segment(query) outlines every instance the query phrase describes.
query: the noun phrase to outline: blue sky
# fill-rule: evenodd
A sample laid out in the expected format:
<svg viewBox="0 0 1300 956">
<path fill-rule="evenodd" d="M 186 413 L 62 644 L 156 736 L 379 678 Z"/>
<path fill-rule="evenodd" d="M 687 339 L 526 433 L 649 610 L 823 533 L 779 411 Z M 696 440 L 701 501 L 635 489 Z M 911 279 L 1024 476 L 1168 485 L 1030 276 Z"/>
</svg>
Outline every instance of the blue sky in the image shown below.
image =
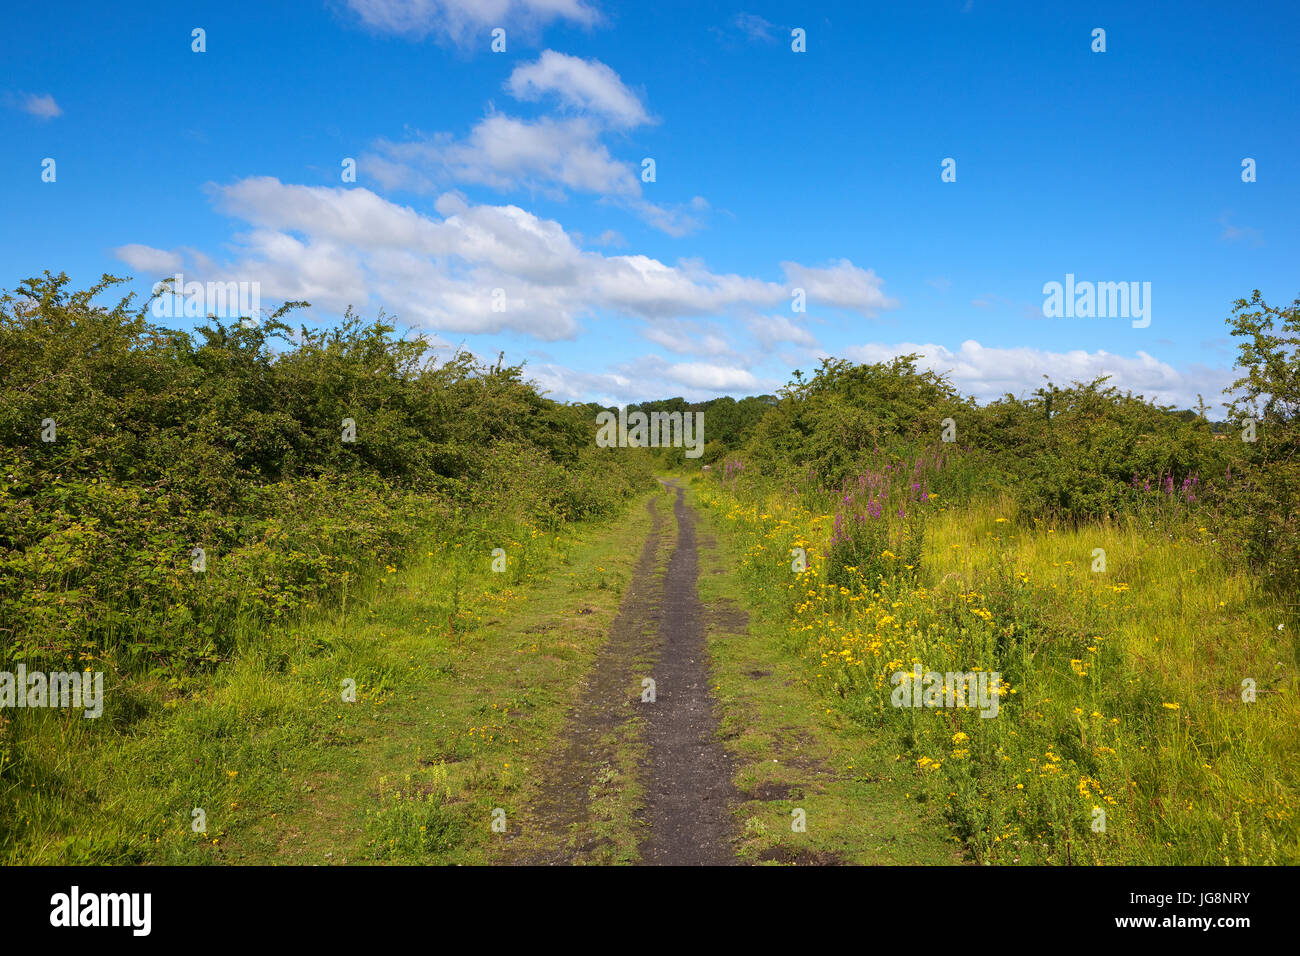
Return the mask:
<svg viewBox="0 0 1300 956">
<path fill-rule="evenodd" d="M 344 0 L 276 4 L 226 3 L 38 4 L 11 9 L 0 47 L 7 68 L 0 92 L 3 288 L 49 268 L 84 286 L 104 272 L 133 276 L 137 292 L 180 270 L 188 280 L 258 282 L 264 307 L 292 297 L 311 300 L 308 324 L 332 322 L 349 303 L 367 318 L 383 307 L 403 329 L 489 357 L 503 350 L 557 399 L 612 401 L 770 392 L 828 354 L 872 362 L 910 350 L 980 399 L 1108 372 L 1116 384 L 1176 405 L 1218 400 L 1236 353 L 1224 325 L 1233 301 L 1257 288 L 1277 304 L 1300 295 L 1300 130 L 1295 3 L 1068 3 L 949 0 L 903 4 L 689 3 L 613 4 L 599 0 Z M 1121 317 L 1044 318 L 1044 285 L 1071 274 L 1079 281 L 1150 283 L 1150 326 Z M 943 159 L 956 160 L 956 182 L 940 181 Z M 356 159 L 356 183 L 341 181 L 342 161 Z M 1256 160 L 1256 182 L 1241 181 L 1245 157 Z M 55 182 L 41 181 L 43 159 L 55 159 Z M 806 53 L 792 50 L 793 29 L 806 31 Z M 1105 29 L 1106 52 L 1093 52 L 1093 29 Z M 205 30 L 206 52 L 193 52 L 193 29 Z M 642 181 L 644 158 L 655 159 L 655 182 Z M 505 30 L 505 52 L 490 49 L 496 27 Z M 805 290 L 806 312 L 791 309 L 795 288 Z"/>
</svg>

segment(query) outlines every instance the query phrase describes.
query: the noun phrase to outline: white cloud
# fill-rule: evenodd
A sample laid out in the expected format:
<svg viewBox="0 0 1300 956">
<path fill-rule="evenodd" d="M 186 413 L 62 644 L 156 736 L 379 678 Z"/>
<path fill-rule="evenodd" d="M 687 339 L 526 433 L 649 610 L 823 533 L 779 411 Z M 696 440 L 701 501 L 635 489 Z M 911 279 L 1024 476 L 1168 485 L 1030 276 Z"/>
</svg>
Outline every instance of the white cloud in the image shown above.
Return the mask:
<svg viewBox="0 0 1300 956">
<path fill-rule="evenodd" d="M 813 268 L 790 262 L 781 263 L 791 288 L 804 288 L 808 301 L 854 311 L 871 318 L 880 310 L 894 308 L 900 303 L 885 295 L 882 289 L 883 282 L 873 270 L 856 267 L 847 259 L 841 259 L 826 267 Z"/>
<path fill-rule="evenodd" d="M 598 128 L 587 118 L 525 120 L 494 113 L 477 123 L 463 141 L 444 135 L 403 144 L 380 139 L 375 145 L 379 155 L 362 157 L 363 171 L 374 176 L 387 188 L 406 186 L 429 188 L 453 182 L 484 185 L 502 192 L 520 188 L 555 196 L 563 195 L 556 185 L 575 191 L 631 198 L 640 195 L 639 183 L 631 164 L 615 160 L 598 138 Z"/>
<path fill-rule="evenodd" d="M 735 26 L 751 40 L 770 42 L 775 39 L 774 30 L 774 25 L 758 15 L 741 12 L 734 20 Z"/>
<path fill-rule="evenodd" d="M 758 386 L 758 379 L 746 369 L 729 366 L 697 362 L 672 364 L 666 370 L 667 376 L 673 381 L 695 388 L 716 391 L 732 389 L 751 390 Z"/>
<path fill-rule="evenodd" d="M 17 104 L 18 108 L 27 113 L 40 119 L 52 119 L 62 115 L 63 111 L 59 106 L 51 94 L 24 94 Z"/>
<path fill-rule="evenodd" d="M 777 314 L 766 316 L 753 316 L 746 321 L 746 325 L 765 350 L 770 350 L 779 343 L 790 343 L 815 349 L 818 344 L 814 336 L 806 329 L 797 325 L 785 316 Z"/>
<path fill-rule="evenodd" d="M 966 340 L 955 352 L 936 344 L 901 343 L 893 345 L 875 343 L 847 348 L 843 354 L 852 360 L 865 363 L 883 362 L 902 354 L 919 353 L 923 356 L 917 366 L 947 374 L 960 392 L 985 403 L 1010 393 L 1023 398 L 1049 381 L 1064 386 L 1076 381 L 1087 382 L 1101 375 L 1111 375 L 1109 384 L 1158 402 L 1184 408 L 1195 407 L 1198 391 L 1212 404 L 1217 403 L 1222 389 L 1233 380 L 1230 370 L 1197 366 L 1182 372 L 1140 350 L 1132 358 L 1101 351 L 1052 352 L 1031 347 L 987 348 L 973 340 Z"/>
<path fill-rule="evenodd" d="M 128 244 L 113 249 L 115 256 L 136 270 L 159 277 L 181 270 L 183 258 L 179 253 L 154 248 L 139 244 Z"/>
<path fill-rule="evenodd" d="M 749 304 L 772 304 L 784 297 L 784 288 L 777 284 L 733 274 L 718 275 L 710 272 L 699 262 L 683 260 L 673 267 L 642 254 L 602 258 L 600 268 L 587 272 L 591 295 L 609 309 L 645 317 L 657 317 L 717 315 L 736 305 Z"/>
<path fill-rule="evenodd" d="M 659 356 L 647 355 L 614 366 L 609 371 L 597 373 L 586 372 L 551 363 L 526 368 L 524 377 L 533 379 L 554 398 L 564 401 L 595 401 L 605 405 L 622 404 L 678 396 L 690 401 L 702 401 L 724 394 L 755 394 L 773 391 L 781 383 L 757 378 L 746 369 L 737 366 L 700 363 L 671 363 Z"/>
<path fill-rule="evenodd" d="M 199 281 L 260 281 L 263 299 L 304 299 L 337 313 L 350 304 L 363 307 L 378 299 L 406 320 L 443 333 L 517 331 L 547 341 L 575 336 L 581 319 L 609 313 L 655 321 L 727 315 L 736 310 L 770 309 L 789 299 L 786 285 L 749 276 L 712 272 L 700 261 L 683 260 L 671 265 L 645 255 L 608 255 L 580 248 L 558 222 L 540 218 L 516 206 L 472 205 L 462 194 L 446 193 L 435 204 L 438 216 L 426 215 L 360 188 L 290 185 L 271 177 L 254 177 L 210 190 L 221 210 L 248 223 L 248 230 L 235 236 L 234 259 L 222 264 L 192 252 L 188 257 Z M 180 254 L 133 244 L 119 248 L 120 258 L 148 256 L 171 265 Z M 719 341 L 705 337 L 693 354 L 715 354 Z M 787 272 L 802 266 L 785 262 Z M 727 379 L 744 385 L 744 377 Z M 492 307 L 503 300 L 505 311 Z"/>
<path fill-rule="evenodd" d="M 684 236 L 700 228 L 702 220 L 692 213 L 705 212 L 709 207 L 707 201 L 697 195 L 689 203 L 671 206 L 652 203 L 643 199 L 632 200 L 625 204 L 650 225 L 674 237 Z"/>
<path fill-rule="evenodd" d="M 509 31 L 516 29 L 529 33 L 555 19 L 591 27 L 600 21 L 599 12 L 583 0 L 347 0 L 347 4 L 365 24 L 377 30 L 418 38 L 433 35 L 463 44 L 480 37 L 486 50 L 488 33 L 492 28 L 503 27 Z"/>
<path fill-rule="evenodd" d="M 601 127 L 589 117 L 521 119 L 493 112 L 475 125 L 463 140 L 445 134 L 403 143 L 381 140 L 360 160 L 363 173 L 376 179 L 386 189 L 406 188 L 427 193 L 456 183 L 483 185 L 503 193 L 521 189 L 559 200 L 568 192 L 591 193 L 624 206 L 654 227 L 672 236 L 682 236 L 700 227 L 698 214 L 708 210 L 708 204 L 701 196 L 682 206 L 659 205 L 644 199 L 637 167 L 613 157 L 600 139 Z"/>
<path fill-rule="evenodd" d="M 707 356 L 720 356 L 733 354 L 732 345 L 717 330 L 702 329 L 698 323 L 674 319 L 653 320 L 642 332 L 644 338 L 674 353 Z"/>
<path fill-rule="evenodd" d="M 1111 375 L 1109 384 L 1163 404 L 1194 409 L 1199 391 L 1211 404 L 1218 404 L 1219 390 L 1233 378 L 1229 370 L 1195 365 L 1179 371 L 1141 351 L 1132 357 L 1081 351 L 1058 353 L 1032 348 L 985 348 L 975 341 L 966 341 L 955 352 L 934 344 L 871 344 L 849 348 L 840 353 L 854 361 L 870 363 L 887 361 L 901 354 L 923 353 L 919 366 L 948 374 L 962 394 L 973 395 L 982 403 L 1002 397 L 1009 392 L 1022 398 L 1045 383 L 1044 372 L 1058 385 L 1090 381 L 1102 373 Z M 612 366 L 608 371 L 596 373 L 575 370 L 559 365 L 528 366 L 527 373 L 560 400 L 577 401 L 595 400 L 607 405 L 680 395 L 691 401 L 701 401 L 722 394 L 743 395 L 775 392 L 785 380 L 760 379 L 742 365 L 698 362 L 674 363 L 652 354 Z"/>
<path fill-rule="evenodd" d="M 524 378 L 535 381 L 541 390 L 555 400 L 565 402 L 580 402 L 595 401 L 603 405 L 623 404 L 644 399 L 644 395 L 640 395 L 638 386 L 629 376 L 613 372 L 584 372 L 553 363 L 544 363 L 525 367 Z"/>
<path fill-rule="evenodd" d="M 1262 235 L 1259 230 L 1248 226 L 1236 226 L 1230 222 L 1231 213 L 1226 213 L 1219 218 L 1218 222 L 1223 228 L 1220 237 L 1220 241 L 1235 242 L 1248 242 L 1251 246 L 1258 247 L 1264 245 Z"/>
<path fill-rule="evenodd" d="M 675 237 L 697 230 L 710 204 L 699 195 L 684 204 L 658 204 L 644 198 L 638 165 L 615 158 L 601 139 L 610 127 L 629 128 L 651 121 L 640 100 L 628 89 L 615 71 L 597 60 L 585 60 L 548 50 L 537 60 L 517 67 L 504 86 L 519 98 L 535 100 L 552 93 L 567 107 L 583 115 L 524 119 L 491 111 L 462 138 L 443 132 L 401 143 L 381 138 L 361 159 L 361 171 L 385 188 L 431 193 L 455 184 L 482 185 L 503 193 L 521 190 L 559 200 L 571 193 L 587 193 L 627 209 L 655 228 Z"/>
<path fill-rule="evenodd" d="M 566 107 L 599 116 L 614 126 L 628 128 L 639 126 L 650 121 L 641 100 L 629 90 L 615 71 L 597 59 L 586 60 L 547 49 L 536 61 L 517 66 L 504 86 L 518 99 L 529 101 L 539 100 L 548 94 L 555 94 Z"/>
</svg>

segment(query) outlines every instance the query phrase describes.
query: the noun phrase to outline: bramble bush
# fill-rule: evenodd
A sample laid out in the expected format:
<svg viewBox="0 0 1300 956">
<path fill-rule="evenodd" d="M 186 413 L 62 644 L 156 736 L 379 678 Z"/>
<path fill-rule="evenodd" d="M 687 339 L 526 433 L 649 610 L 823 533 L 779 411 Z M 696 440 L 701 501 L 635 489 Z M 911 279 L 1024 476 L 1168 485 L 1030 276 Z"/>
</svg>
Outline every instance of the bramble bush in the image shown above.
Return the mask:
<svg viewBox="0 0 1300 956">
<path fill-rule="evenodd" d="M 742 460 L 748 469 L 747 479 L 822 497 L 845 493 L 878 472 L 941 450 L 943 467 L 933 469 L 928 490 L 948 504 L 1004 493 L 1016 498 L 1021 518 L 1073 523 L 1128 514 L 1152 515 L 1157 497 L 1145 493 L 1153 487 L 1179 503 L 1182 518 L 1192 511 L 1208 513 L 1208 520 L 1222 522 L 1244 461 L 1243 454 L 1203 416 L 1160 406 L 1106 384 L 1106 377 L 1065 387 L 1045 386 L 1023 400 L 1010 395 L 982 406 L 958 394 L 945 377 L 917 368 L 918 355 L 904 355 L 884 364 L 854 365 L 841 359 L 826 359 L 810 380 L 797 371 L 789 386 L 735 447 L 710 449 L 711 461 Z"/>
<path fill-rule="evenodd" d="M 1300 297 L 1286 308 L 1268 306 L 1257 289 L 1250 298 L 1236 301 L 1230 324 L 1232 334 L 1241 339 L 1237 365 L 1244 373 L 1226 392 L 1237 394 L 1229 407 L 1247 439 L 1246 419 L 1255 421 L 1253 441 L 1230 440 L 1232 445 L 1245 448 L 1238 494 L 1234 500 L 1237 525 L 1248 558 L 1262 571 L 1276 593 L 1285 597 L 1294 619 L 1300 590 Z"/>
<path fill-rule="evenodd" d="M 648 484 L 648 465 L 639 455 L 598 456 L 593 416 L 540 395 L 515 366 L 485 366 L 463 351 L 437 361 L 423 337 L 399 337 L 383 316 L 365 325 L 349 310 L 339 327 L 293 332 L 283 319 L 300 303 L 288 303 L 262 322 L 209 322 L 193 333 L 160 328 L 129 295 L 108 309 L 95 301 L 120 280 L 107 276 L 88 290 L 69 291 L 67 276 L 45 274 L 0 297 L 0 648 L 6 661 L 77 665 L 94 661 L 120 671 L 183 674 L 229 657 L 234 623 L 274 622 L 311 604 L 337 600 L 347 587 L 393 563 L 428 535 L 491 547 L 492 529 L 513 521 L 544 527 L 611 514 L 629 493 Z M 356 440 L 343 441 L 343 419 L 355 420 Z M 194 572 L 195 548 L 202 548 L 206 570 Z"/>
</svg>

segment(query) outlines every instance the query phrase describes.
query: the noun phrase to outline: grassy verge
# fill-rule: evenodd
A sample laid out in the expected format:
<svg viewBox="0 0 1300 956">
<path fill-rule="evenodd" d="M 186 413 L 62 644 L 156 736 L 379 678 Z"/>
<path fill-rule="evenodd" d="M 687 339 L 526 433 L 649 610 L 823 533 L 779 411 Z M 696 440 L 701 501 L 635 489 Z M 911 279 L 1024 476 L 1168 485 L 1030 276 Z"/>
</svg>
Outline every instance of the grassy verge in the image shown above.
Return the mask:
<svg viewBox="0 0 1300 956">
<path fill-rule="evenodd" d="M 901 766 L 882 731 L 851 720 L 842 711 L 828 707 L 813 684 L 799 644 L 790 639 L 786 606 L 771 593 L 753 588 L 743 569 L 748 540 L 715 509 L 701 508 L 700 597 L 706 608 L 711 665 L 725 742 L 736 763 L 738 854 L 742 862 L 809 864 L 951 864 L 960 862 L 960 853 L 941 818 L 920 797 L 910 766 Z M 803 831 L 796 830 L 796 811 L 803 811 Z M 689 489 L 694 503 L 698 503 L 698 484 Z"/>
<path fill-rule="evenodd" d="M 813 514 L 782 494 L 741 501 L 713 480 L 696 485 L 696 493 L 742 557 L 745 591 L 775 614 L 784 648 L 828 720 L 874 737 L 880 760 L 896 759 L 906 791 L 940 809 L 969 855 L 980 862 L 1167 864 L 1295 863 L 1300 857 L 1295 801 L 1300 784 L 1294 729 L 1297 723 L 1297 672 L 1292 637 L 1278 628 L 1282 612 L 1201 528 L 1178 535 L 1133 523 L 1056 529 L 1018 521 L 1013 502 L 987 501 L 957 507 L 933 506 L 910 547 L 922 564 L 908 569 L 887 549 L 878 560 L 901 565 L 872 586 L 825 580 L 832 516 Z M 900 707 L 893 704 L 894 675 L 917 666 L 940 673 L 998 671 L 1003 682 L 997 718 L 984 719 L 971 707 Z M 791 548 L 808 550 L 808 570 L 792 573 Z M 1098 569 L 1096 548 L 1105 551 L 1105 571 Z"/>
<path fill-rule="evenodd" d="M 337 613 L 309 613 L 295 627 L 240 635 L 233 660 L 179 694 L 126 684 L 105 688 L 128 719 L 103 724 L 59 711 L 25 711 L 8 717 L 3 733 L 0 853 L 4 863 L 202 863 L 487 862 L 502 854 L 503 835 L 517 820 L 574 699 L 575 689 L 603 641 L 649 523 L 643 495 L 615 525 L 573 525 L 551 534 L 522 525 L 500 536 L 508 570 L 493 573 L 490 549 L 444 541 L 432 543 L 403 571 L 389 566 L 377 581 L 353 594 Z"/>
<path fill-rule="evenodd" d="M 493 860 L 534 864 L 626 864 L 640 862 L 640 846 L 646 835 L 644 819 L 645 777 L 649 756 L 641 699 L 641 676 L 652 673 L 659 651 L 658 615 L 667 563 L 676 545 L 676 528 L 669 495 L 659 491 L 648 536 L 641 528 L 625 542 L 632 579 L 623 591 L 616 614 L 601 623 L 606 639 L 585 671 L 562 735 L 556 736 L 531 787 L 526 811 L 505 852 Z"/>
</svg>

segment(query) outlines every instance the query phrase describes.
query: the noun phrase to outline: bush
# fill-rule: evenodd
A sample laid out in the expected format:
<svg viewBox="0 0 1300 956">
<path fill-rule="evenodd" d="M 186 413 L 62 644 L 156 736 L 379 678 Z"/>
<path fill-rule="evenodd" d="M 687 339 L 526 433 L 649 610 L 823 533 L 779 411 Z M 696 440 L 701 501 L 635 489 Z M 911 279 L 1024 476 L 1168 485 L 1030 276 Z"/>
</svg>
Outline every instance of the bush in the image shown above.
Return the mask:
<svg viewBox="0 0 1300 956">
<path fill-rule="evenodd" d="M 1240 338 L 1237 366 L 1245 373 L 1227 391 L 1236 395 L 1230 406 L 1245 439 L 1251 438 L 1247 419 L 1254 421 L 1254 440 L 1228 442 L 1244 449 L 1235 512 L 1247 556 L 1263 572 L 1272 589 L 1286 597 L 1294 616 L 1300 591 L 1300 297 L 1285 309 L 1268 306 L 1257 289 L 1249 300 L 1237 300 L 1230 323 L 1232 334 Z"/>
<path fill-rule="evenodd" d="M 107 276 L 91 289 L 69 293 L 67 276 L 45 274 L 0 297 L 0 638 L 5 659 L 74 665 L 95 659 L 122 670 L 184 673 L 228 656 L 233 622 L 273 622 L 311 603 L 335 600 L 348 585 L 394 563 L 424 535 L 470 535 L 507 515 L 544 526 L 610 514 L 629 493 L 648 484 L 647 464 L 638 455 L 598 456 L 593 416 L 542 397 L 517 367 L 485 366 L 463 351 L 437 363 L 424 337 L 399 337 L 383 317 L 364 325 L 350 310 L 337 328 L 293 333 L 283 320 L 299 303 L 289 303 L 260 323 L 210 321 L 193 334 L 160 328 L 128 297 L 109 309 L 94 301 L 120 280 Z M 344 419 L 355 422 L 355 441 L 344 441 Z"/>
</svg>

